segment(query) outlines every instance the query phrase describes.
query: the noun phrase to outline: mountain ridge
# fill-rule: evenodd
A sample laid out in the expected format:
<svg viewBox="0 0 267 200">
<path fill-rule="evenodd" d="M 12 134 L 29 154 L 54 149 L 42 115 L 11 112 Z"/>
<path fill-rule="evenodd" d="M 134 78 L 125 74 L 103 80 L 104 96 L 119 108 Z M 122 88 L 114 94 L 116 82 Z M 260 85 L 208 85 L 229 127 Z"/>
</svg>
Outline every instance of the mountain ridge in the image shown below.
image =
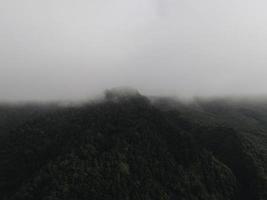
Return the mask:
<svg viewBox="0 0 267 200">
<path fill-rule="evenodd" d="M 161 100 L 151 101 L 146 97 L 139 95 L 126 98 L 117 97 L 115 101 L 109 99 L 95 103 L 77 107 L 67 107 L 63 109 L 56 109 L 28 121 L 9 131 L 6 137 L 1 139 L 0 183 L 0 193 L 4 194 L 4 199 L 89 199 L 191 199 L 266 199 L 265 188 L 266 180 L 264 156 L 250 139 L 229 122 L 224 127 L 220 123 L 210 126 L 216 119 L 211 117 L 221 118 L 218 113 L 208 114 L 201 112 L 197 114 L 194 107 L 169 105 Z M 232 156 L 233 152 L 237 153 Z"/>
</svg>

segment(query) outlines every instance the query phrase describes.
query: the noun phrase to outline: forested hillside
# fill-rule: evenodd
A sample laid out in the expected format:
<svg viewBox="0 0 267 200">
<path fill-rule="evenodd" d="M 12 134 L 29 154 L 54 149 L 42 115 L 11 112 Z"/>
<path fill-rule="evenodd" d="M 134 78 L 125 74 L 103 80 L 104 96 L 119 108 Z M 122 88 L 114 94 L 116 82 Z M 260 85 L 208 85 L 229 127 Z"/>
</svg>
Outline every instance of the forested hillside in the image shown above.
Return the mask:
<svg viewBox="0 0 267 200">
<path fill-rule="evenodd" d="M 11 113 L 5 118 L 0 118 L 2 136 L 0 142 L 0 190 L 1 198 L 7 200 L 57 200 L 61 199 L 78 200 L 88 199 L 103 200 L 110 199 L 121 200 L 178 200 L 182 199 L 187 200 L 262 200 L 267 199 L 267 180 L 266 176 L 267 164 L 267 133 L 267 107 L 262 103 L 234 103 L 227 101 L 198 101 L 188 104 L 181 103 L 173 99 L 163 98 L 148 98 L 136 93 L 128 93 L 124 94 L 108 91 L 105 99 L 96 103 L 70 107 L 48 107 L 38 110 L 37 114 L 32 114 L 32 109 L 25 109 L 25 114 L 17 115 L 22 108 L 13 108 L 18 111 Z M 0 116 L 7 116 L 7 110 L 1 109 Z M 14 118 L 14 127 L 11 126 Z"/>
<path fill-rule="evenodd" d="M 61 107 L 54 103 L 55 104 L 36 104 L 38 103 L 32 104 L 28 103 L 26 104 L 14 104 L 2 103 L 4 104 L 0 104 L 0 137 L 7 133 L 12 129 L 29 121 L 37 118 L 49 112 L 56 111 L 54 110 L 61 109 L 59 108 Z"/>
</svg>

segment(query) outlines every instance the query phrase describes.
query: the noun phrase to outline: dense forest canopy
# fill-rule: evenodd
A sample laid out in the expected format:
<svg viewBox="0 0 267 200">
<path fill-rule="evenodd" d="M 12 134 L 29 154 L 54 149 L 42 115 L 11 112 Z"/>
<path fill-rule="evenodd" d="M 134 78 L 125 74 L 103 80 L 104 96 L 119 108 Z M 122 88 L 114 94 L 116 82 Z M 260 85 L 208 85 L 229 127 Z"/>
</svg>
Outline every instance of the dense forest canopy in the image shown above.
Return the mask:
<svg viewBox="0 0 267 200">
<path fill-rule="evenodd" d="M 263 200 L 267 198 L 267 105 L 263 102 L 250 102 L 223 100 L 199 100 L 189 103 L 184 103 L 172 98 L 155 97 L 151 98 L 143 96 L 136 91 L 108 90 L 105 94 L 105 99 L 97 102 L 76 106 L 38 105 L 30 106 L 20 105 L 0 105 L 0 189 L 1 199 L 8 200 L 52 200 L 67 199 L 74 200 L 93 199 L 100 200 L 104 199 L 153 200 L 244 200 Z"/>
</svg>

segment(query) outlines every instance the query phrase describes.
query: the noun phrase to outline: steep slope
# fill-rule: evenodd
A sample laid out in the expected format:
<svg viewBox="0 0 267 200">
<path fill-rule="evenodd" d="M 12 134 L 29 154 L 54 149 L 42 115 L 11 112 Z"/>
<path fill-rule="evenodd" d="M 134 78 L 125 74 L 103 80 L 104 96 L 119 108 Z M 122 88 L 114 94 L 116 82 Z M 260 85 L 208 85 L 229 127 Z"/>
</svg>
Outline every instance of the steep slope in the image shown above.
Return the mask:
<svg viewBox="0 0 267 200">
<path fill-rule="evenodd" d="M 181 115 L 180 117 L 186 122 L 194 123 L 196 125 L 186 126 L 183 127 L 189 127 L 189 131 L 194 134 L 195 138 L 203 146 L 211 152 L 221 161 L 227 165 L 235 174 L 239 183 L 242 197 L 242 199 L 267 199 L 267 139 L 267 107 L 264 101 L 251 101 L 220 99 L 209 101 L 196 101 L 189 104 L 184 104 L 173 99 L 163 98 L 156 100 L 154 104 L 162 110 L 177 110 Z"/>
<path fill-rule="evenodd" d="M 96 104 L 62 110 L 31 121 L 13 130 L 5 140 L 1 142 L 1 150 L 5 152 L 5 159 L 0 159 L 0 170 L 1 174 L 0 193 L 7 199 L 35 199 L 146 199 L 190 199 L 216 200 L 239 199 L 240 190 L 236 178 L 231 169 L 202 147 L 200 142 L 195 141 L 191 123 L 181 119 L 178 113 L 161 111 L 149 103 L 145 97 L 137 96 L 135 97 L 112 100 Z"/>
</svg>

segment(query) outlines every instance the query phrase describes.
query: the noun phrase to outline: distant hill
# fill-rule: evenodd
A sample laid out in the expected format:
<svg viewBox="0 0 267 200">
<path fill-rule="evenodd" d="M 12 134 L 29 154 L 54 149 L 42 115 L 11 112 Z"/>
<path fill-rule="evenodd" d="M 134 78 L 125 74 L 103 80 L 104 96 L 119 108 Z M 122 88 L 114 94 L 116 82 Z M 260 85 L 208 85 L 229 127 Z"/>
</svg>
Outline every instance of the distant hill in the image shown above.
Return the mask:
<svg viewBox="0 0 267 200">
<path fill-rule="evenodd" d="M 86 199 L 104 200 L 109 199 L 120 200 L 178 200 L 182 199 L 187 200 L 262 200 L 267 199 L 266 157 L 267 142 L 267 107 L 263 104 L 232 103 L 226 100 L 222 101 L 199 101 L 187 104 L 168 98 L 154 98 L 153 101 L 137 92 L 123 93 L 114 90 L 106 92 L 106 99 L 100 102 L 83 105 L 84 106 L 38 109 L 37 113 L 30 109 L 25 109 L 25 114 L 21 115 L 16 114 L 23 108 L 14 107 L 15 111 L 8 115 L 9 123 L 4 123 L 2 118 L 2 131 L 6 130 L 5 136 L 0 139 L 0 194 L 4 200 L 57 200 L 61 199 L 80 200 Z M 0 109 L 0 116 L 7 115 L 7 110 Z M 4 128 L 12 126 L 12 119 L 16 119 L 14 128 Z"/>
</svg>

